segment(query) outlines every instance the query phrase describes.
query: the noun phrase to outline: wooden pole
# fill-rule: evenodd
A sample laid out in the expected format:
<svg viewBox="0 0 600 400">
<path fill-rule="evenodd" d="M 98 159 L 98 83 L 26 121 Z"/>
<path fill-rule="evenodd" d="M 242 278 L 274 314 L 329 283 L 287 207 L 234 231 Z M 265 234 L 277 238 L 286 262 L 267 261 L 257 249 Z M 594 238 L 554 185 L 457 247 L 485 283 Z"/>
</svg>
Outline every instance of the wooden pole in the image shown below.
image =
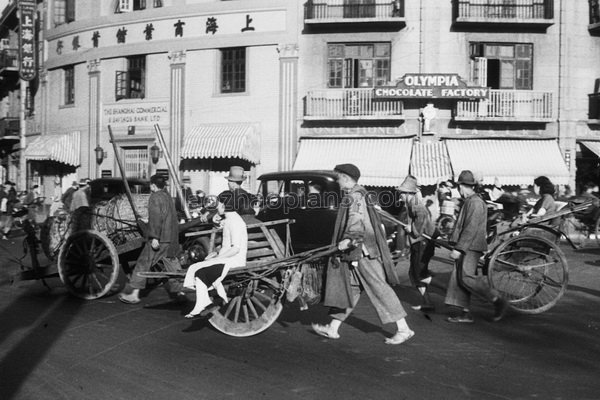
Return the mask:
<svg viewBox="0 0 600 400">
<path fill-rule="evenodd" d="M 110 137 L 110 140 L 113 146 L 115 157 L 121 174 L 125 189 L 125 192 L 128 199 L 132 208 L 138 227 L 142 230 L 139 222 L 140 216 L 135 206 L 132 195 L 123 165 L 120 156 L 117 145 L 115 141 L 111 126 L 108 124 L 108 129 Z"/>
<path fill-rule="evenodd" d="M 178 197 L 181 201 L 186 218 L 189 220 L 191 219 L 191 215 L 188 206 L 187 201 L 184 197 L 181 189 L 181 185 L 177 171 L 175 168 L 166 145 L 163 135 L 158 124 L 155 124 L 154 127 L 161 147 L 171 175 L 176 191 Z"/>
</svg>

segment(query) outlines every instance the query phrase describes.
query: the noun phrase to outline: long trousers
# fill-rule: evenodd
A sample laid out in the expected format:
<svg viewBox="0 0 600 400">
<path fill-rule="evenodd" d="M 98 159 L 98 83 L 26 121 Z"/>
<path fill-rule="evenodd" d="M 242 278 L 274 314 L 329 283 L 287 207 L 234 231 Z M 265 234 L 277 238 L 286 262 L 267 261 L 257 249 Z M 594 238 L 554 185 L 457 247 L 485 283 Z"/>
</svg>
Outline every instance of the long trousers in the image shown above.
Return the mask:
<svg viewBox="0 0 600 400">
<path fill-rule="evenodd" d="M 485 276 L 478 276 L 476 273 L 478 262 L 483 253 L 476 251 L 466 251 L 466 253 L 457 260 L 455 260 L 455 266 L 450 279 L 445 299 L 446 304 L 468 309 L 472 294 L 476 295 L 491 302 L 497 298 L 498 292 L 490 287 Z"/>
<path fill-rule="evenodd" d="M 435 245 L 433 241 L 423 240 L 412 244 L 410 248 L 410 257 L 409 276 L 412 283 L 415 287 L 425 287 L 427 286 L 422 280 L 430 277 L 428 266 L 430 261 L 434 254 L 435 250 Z"/>
</svg>

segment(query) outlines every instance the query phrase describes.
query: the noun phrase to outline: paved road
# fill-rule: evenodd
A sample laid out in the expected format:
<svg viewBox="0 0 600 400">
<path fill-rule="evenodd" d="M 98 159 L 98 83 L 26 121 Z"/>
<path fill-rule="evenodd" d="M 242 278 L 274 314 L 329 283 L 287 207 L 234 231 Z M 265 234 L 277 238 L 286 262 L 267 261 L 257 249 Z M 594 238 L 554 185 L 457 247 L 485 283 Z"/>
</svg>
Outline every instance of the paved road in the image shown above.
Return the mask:
<svg viewBox="0 0 600 400">
<path fill-rule="evenodd" d="M 383 339 L 393 333 L 394 326 L 381 326 L 367 298 L 362 299 L 354 315 L 340 331 L 342 338 L 336 341 L 319 337 L 310 332 L 310 323 L 327 321 L 326 310 L 319 305 L 301 313 L 295 305 L 287 306 L 277 323 L 260 335 L 241 339 L 224 336 L 201 321 L 186 322 L 183 316 L 188 309 L 166 305 L 147 308 L 122 304 L 113 296 L 94 301 L 80 301 L 68 295 L 56 278 L 48 280 L 50 291 L 38 281 L 10 282 L 16 265 L 5 260 L 19 253 L 20 243 L 9 246 L 2 242 L 0 280 L 0 399 L 161 399 L 467 399 L 600 399 L 600 251 L 567 252 L 571 269 L 568 293 L 554 308 L 537 316 L 512 314 L 499 323 L 488 322 L 493 310 L 487 305 L 479 302 L 475 308 L 476 324 L 456 326 L 445 322 L 442 293 L 451 267 L 440 258 L 433 262 L 436 312 L 428 315 L 408 309 L 408 320 L 417 335 L 404 345 L 386 346 Z M 406 285 L 396 290 L 406 305 L 416 300 L 416 293 Z M 157 288 L 144 300 L 151 302 L 167 301 L 164 292 Z"/>
</svg>

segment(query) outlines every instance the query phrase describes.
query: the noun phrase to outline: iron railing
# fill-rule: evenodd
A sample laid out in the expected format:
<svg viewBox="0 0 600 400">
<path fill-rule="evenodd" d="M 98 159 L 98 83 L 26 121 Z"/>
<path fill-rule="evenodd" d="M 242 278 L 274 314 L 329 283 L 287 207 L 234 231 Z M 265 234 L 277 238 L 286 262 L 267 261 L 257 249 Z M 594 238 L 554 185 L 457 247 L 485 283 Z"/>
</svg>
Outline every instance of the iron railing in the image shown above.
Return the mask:
<svg viewBox="0 0 600 400">
<path fill-rule="evenodd" d="M 497 120 L 508 121 L 512 120 L 519 121 L 547 121 L 553 119 L 553 94 L 549 92 L 521 90 L 498 90 L 492 89 L 488 99 L 469 101 L 458 101 L 456 109 L 456 118 L 466 120 Z"/>
<path fill-rule="evenodd" d="M 309 0 L 305 5 L 305 20 L 328 20 L 361 19 L 379 19 L 404 18 L 404 0 L 396 0 L 392 1 L 386 0 L 371 0 L 356 4 L 349 4 L 343 0 Z"/>
<path fill-rule="evenodd" d="M 554 19 L 554 9 L 553 0 L 455 0 L 455 18 L 461 18 L 465 19 L 474 18 L 480 19 L 483 18 L 492 20 L 497 19 L 518 19 L 522 20 L 543 19 Z"/>
<path fill-rule="evenodd" d="M 305 117 L 308 119 L 375 119 L 398 118 L 403 116 L 403 105 L 402 101 L 385 99 L 375 99 L 373 96 L 373 88 L 367 89 L 329 89 L 313 90 L 308 92 L 306 98 L 306 104 Z"/>
</svg>

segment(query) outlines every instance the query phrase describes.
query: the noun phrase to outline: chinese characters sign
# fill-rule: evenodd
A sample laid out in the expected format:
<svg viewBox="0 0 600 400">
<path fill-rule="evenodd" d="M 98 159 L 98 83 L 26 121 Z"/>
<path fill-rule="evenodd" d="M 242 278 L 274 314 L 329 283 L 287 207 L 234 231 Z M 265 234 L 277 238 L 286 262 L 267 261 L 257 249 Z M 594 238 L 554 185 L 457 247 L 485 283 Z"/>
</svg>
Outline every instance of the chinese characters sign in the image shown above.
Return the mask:
<svg viewBox="0 0 600 400">
<path fill-rule="evenodd" d="M 30 81 L 34 79 L 36 75 L 35 48 L 35 26 L 34 22 L 35 18 L 35 0 L 19 0 L 18 4 L 19 12 L 19 75 L 23 80 Z"/>
</svg>

